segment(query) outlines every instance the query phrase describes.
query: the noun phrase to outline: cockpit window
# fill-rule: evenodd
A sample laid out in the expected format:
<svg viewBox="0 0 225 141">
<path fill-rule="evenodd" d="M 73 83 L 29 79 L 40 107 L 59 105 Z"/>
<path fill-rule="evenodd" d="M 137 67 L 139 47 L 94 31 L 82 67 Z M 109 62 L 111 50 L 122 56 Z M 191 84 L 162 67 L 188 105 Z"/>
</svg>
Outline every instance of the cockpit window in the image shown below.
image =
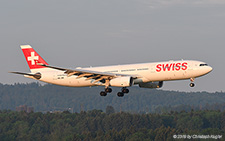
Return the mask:
<svg viewBox="0 0 225 141">
<path fill-rule="evenodd" d="M 208 66 L 208 64 L 200 64 L 200 66 Z"/>
</svg>

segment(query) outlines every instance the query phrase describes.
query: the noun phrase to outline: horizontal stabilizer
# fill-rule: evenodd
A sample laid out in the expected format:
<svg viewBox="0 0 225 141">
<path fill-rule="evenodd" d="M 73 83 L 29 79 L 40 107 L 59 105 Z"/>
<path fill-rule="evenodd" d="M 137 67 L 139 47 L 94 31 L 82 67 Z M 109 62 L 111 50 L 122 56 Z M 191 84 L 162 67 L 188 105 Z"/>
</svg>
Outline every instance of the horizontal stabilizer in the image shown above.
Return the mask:
<svg viewBox="0 0 225 141">
<path fill-rule="evenodd" d="M 20 72 L 8 72 L 11 73 L 18 74 L 27 76 L 31 76 L 37 79 L 40 79 L 41 78 L 41 74 L 39 73 L 33 74 Z"/>
</svg>

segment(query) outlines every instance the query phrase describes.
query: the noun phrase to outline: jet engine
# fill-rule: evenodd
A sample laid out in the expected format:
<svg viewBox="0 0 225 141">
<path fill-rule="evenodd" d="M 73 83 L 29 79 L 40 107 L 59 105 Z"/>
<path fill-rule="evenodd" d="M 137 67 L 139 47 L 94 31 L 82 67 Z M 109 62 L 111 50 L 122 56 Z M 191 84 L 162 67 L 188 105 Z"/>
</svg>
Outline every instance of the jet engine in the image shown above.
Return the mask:
<svg viewBox="0 0 225 141">
<path fill-rule="evenodd" d="M 141 83 L 140 82 L 139 87 L 144 88 L 161 88 L 163 85 L 163 81 L 158 81 L 160 82 L 153 82 Z"/>
<path fill-rule="evenodd" d="M 125 77 L 118 77 L 111 80 L 110 79 L 110 84 L 111 86 L 120 87 L 127 87 L 132 86 L 134 82 L 132 77 L 127 76 Z"/>
</svg>

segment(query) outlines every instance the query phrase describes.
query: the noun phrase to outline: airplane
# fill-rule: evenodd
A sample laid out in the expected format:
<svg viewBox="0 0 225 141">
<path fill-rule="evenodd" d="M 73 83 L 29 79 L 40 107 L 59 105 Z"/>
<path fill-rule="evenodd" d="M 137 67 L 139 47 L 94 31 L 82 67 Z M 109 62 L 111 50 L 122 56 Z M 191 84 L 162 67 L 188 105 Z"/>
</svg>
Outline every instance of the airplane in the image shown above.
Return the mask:
<svg viewBox="0 0 225 141">
<path fill-rule="evenodd" d="M 163 82 L 166 81 L 191 79 L 190 88 L 195 86 L 194 82 L 195 78 L 200 77 L 207 74 L 212 71 L 212 67 L 208 66 L 205 62 L 190 60 L 167 61 L 163 62 L 145 63 L 134 64 L 94 67 L 84 68 L 78 67 L 74 69 L 70 69 L 52 66 L 47 63 L 30 45 L 20 45 L 21 48 L 31 72 L 30 73 L 16 72 L 9 72 L 16 74 L 24 75 L 24 77 L 30 78 L 48 83 L 64 86 L 73 87 L 82 87 L 101 86 L 105 87 L 104 91 L 99 92 L 101 96 L 105 96 L 113 91 L 111 87 L 121 87 L 121 91 L 117 93 L 117 96 L 122 97 L 126 94 L 129 93 L 129 89 L 126 87 L 130 87 L 134 85 L 138 85 L 142 88 L 160 88 L 163 86 Z"/>
</svg>

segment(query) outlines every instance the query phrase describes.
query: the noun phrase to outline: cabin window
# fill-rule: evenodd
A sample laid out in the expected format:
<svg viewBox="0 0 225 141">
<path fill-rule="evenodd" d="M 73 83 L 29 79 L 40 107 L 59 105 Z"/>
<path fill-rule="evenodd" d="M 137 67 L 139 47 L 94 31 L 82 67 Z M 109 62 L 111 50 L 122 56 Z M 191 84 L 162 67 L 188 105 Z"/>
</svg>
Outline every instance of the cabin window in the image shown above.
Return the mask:
<svg viewBox="0 0 225 141">
<path fill-rule="evenodd" d="M 121 70 L 121 72 L 134 71 L 136 71 L 136 69 L 129 69 L 125 70 Z"/>
<path fill-rule="evenodd" d="M 111 71 L 105 71 L 110 73 L 117 72 L 118 72 L 118 70 L 115 70 Z"/>
<path fill-rule="evenodd" d="M 136 70 L 140 71 L 145 70 L 149 70 L 149 68 L 140 68 Z"/>
</svg>

